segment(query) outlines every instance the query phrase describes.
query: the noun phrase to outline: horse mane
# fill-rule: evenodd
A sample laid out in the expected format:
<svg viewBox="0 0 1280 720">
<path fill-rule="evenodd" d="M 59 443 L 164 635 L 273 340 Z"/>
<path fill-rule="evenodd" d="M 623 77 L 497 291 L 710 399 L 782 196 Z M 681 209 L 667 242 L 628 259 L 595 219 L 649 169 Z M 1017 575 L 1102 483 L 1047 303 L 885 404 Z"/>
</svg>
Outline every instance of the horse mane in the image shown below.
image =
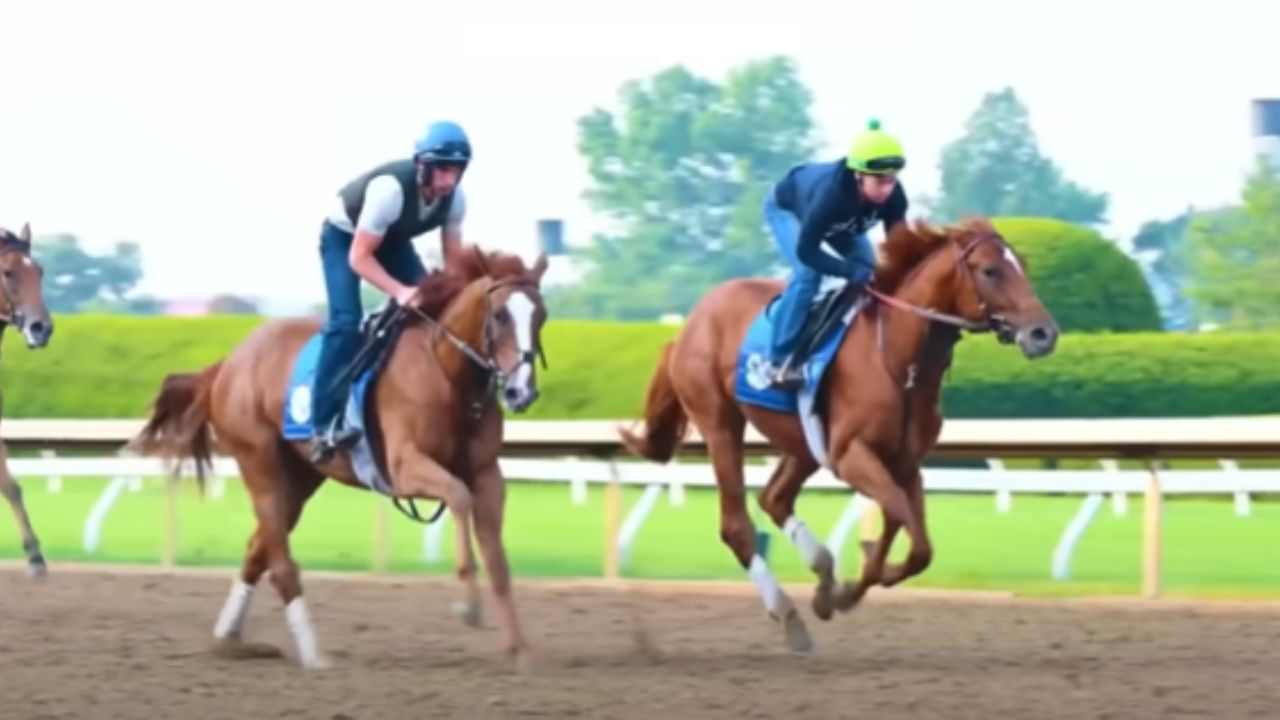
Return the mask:
<svg viewBox="0 0 1280 720">
<path fill-rule="evenodd" d="M 432 319 L 438 320 L 449 305 L 473 282 L 485 278 L 495 280 L 524 279 L 530 277 L 529 269 L 518 255 L 496 251 L 487 252 L 474 245 L 467 245 L 449 261 L 444 269 L 431 271 L 418 283 L 418 309 Z"/>
<path fill-rule="evenodd" d="M 898 291 L 909 276 L 924 260 L 954 237 L 962 237 L 985 233 L 997 233 L 989 219 L 979 217 L 966 219 L 949 225 L 934 225 L 922 219 L 915 219 L 898 223 L 889 231 L 881 248 L 881 259 L 874 274 L 874 287 L 881 292 L 890 295 Z"/>
</svg>

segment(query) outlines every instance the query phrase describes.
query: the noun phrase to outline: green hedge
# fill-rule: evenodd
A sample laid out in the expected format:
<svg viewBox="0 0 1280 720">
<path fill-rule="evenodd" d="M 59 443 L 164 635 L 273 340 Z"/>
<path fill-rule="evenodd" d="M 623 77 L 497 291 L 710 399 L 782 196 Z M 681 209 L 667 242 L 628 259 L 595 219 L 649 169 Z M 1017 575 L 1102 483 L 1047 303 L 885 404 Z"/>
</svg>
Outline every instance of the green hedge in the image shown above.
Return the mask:
<svg viewBox="0 0 1280 720">
<path fill-rule="evenodd" d="M 1010 217 L 993 219 L 993 223 L 1027 261 L 1029 275 L 1042 301 L 1065 331 L 1156 331 L 1162 328 L 1158 306 L 1149 285 L 1136 262 L 1117 247 L 1095 232 L 1084 227 L 1051 219 Z"/>
<path fill-rule="evenodd" d="M 959 345 L 943 399 L 949 417 L 1149 416 L 1280 413 L 1280 373 L 1274 372 L 1280 353 L 1280 334 L 1071 334 L 1063 335 L 1055 355 L 1035 362 L 1025 361 L 1014 346 L 1000 346 L 988 335 L 966 337 Z M 141 417 L 165 373 L 201 368 L 224 354 L 260 320 L 252 317 L 160 318 L 73 315 L 60 317 L 51 346 L 39 352 L 27 351 L 15 333 L 7 332 L 0 367 L 5 417 Z M 662 343 L 675 335 L 677 327 L 652 323 L 551 321 L 544 334 L 550 368 L 542 375 L 543 396 L 529 418 L 625 418 L 637 415 Z"/>
</svg>

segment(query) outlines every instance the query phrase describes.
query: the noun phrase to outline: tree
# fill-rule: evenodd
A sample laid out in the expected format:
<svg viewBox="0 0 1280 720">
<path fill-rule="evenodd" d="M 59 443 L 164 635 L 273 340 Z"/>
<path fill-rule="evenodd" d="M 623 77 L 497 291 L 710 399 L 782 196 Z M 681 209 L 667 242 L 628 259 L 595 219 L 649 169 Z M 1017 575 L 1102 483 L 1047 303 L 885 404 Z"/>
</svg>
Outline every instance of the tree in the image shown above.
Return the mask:
<svg viewBox="0 0 1280 720">
<path fill-rule="evenodd" d="M 33 252 L 45 271 L 43 289 L 47 306 L 54 312 L 78 312 L 97 300 L 122 301 L 128 292 L 134 288 L 142 276 L 140 248 L 134 242 L 118 242 L 111 253 L 94 255 L 84 250 L 74 235 L 60 233 L 35 238 L 32 244 Z"/>
<path fill-rule="evenodd" d="M 765 191 L 793 165 L 811 158 L 818 148 L 809 111 L 812 99 L 790 59 L 775 57 L 749 62 L 732 70 L 720 85 L 678 65 L 646 79 L 626 82 L 619 92 L 621 107 L 617 114 L 598 108 L 578 120 L 578 149 L 586 161 L 593 187 L 585 194 L 590 205 L 613 222 L 613 231 L 597 235 L 586 249 L 575 252 L 588 262 L 581 284 L 549 294 L 548 302 L 556 316 L 603 316 L 649 320 L 665 312 L 685 312 L 713 285 L 728 278 L 772 273 L 781 263 L 766 231 L 760 210 Z"/>
<path fill-rule="evenodd" d="M 1187 289 L 1188 295 L 1202 315 L 1232 329 L 1253 330 L 1280 326 L 1280 229 L 1280 175 L 1260 157 L 1255 171 L 1248 177 L 1242 195 L 1243 206 L 1240 214 L 1196 217 L 1189 226 L 1187 241 L 1191 260 Z"/>
<path fill-rule="evenodd" d="M 1107 194 L 1092 192 L 1066 179 L 1054 162 L 1041 154 L 1026 107 L 1020 102 L 1012 88 L 1007 87 L 1000 91 L 986 94 L 977 110 L 968 118 L 964 135 L 943 149 L 941 160 L 941 191 L 931 204 L 940 221 L 956 220 L 967 214 L 1047 217 L 1088 226 L 1104 223 L 1109 201 Z"/>
</svg>

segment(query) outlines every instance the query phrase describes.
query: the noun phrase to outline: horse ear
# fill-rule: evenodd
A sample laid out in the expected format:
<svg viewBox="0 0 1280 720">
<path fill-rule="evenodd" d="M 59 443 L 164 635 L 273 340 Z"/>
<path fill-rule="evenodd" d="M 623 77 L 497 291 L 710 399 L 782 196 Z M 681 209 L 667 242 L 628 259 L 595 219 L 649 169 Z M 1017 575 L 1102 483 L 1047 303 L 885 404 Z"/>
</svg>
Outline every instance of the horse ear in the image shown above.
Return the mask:
<svg viewBox="0 0 1280 720">
<path fill-rule="evenodd" d="M 19 238 L 24 242 L 31 242 L 31 232 L 29 222 L 25 222 L 22 227 L 19 234 Z"/>
<path fill-rule="evenodd" d="M 544 274 L 548 267 L 548 258 L 545 252 L 540 252 L 538 257 L 531 271 L 534 278 L 540 282 Z"/>
</svg>

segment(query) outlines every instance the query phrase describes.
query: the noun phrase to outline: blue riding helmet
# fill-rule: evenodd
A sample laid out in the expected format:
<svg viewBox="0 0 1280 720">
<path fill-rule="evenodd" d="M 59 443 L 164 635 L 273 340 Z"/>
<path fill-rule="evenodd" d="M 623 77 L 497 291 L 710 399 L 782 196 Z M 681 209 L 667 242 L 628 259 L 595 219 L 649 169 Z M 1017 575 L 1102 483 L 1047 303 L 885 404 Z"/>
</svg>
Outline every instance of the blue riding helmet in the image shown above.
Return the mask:
<svg viewBox="0 0 1280 720">
<path fill-rule="evenodd" d="M 465 131 L 456 123 L 449 121 L 437 121 L 430 124 L 423 135 L 415 142 L 414 151 L 415 159 L 432 163 L 467 165 L 472 157 L 471 145 Z"/>
</svg>

